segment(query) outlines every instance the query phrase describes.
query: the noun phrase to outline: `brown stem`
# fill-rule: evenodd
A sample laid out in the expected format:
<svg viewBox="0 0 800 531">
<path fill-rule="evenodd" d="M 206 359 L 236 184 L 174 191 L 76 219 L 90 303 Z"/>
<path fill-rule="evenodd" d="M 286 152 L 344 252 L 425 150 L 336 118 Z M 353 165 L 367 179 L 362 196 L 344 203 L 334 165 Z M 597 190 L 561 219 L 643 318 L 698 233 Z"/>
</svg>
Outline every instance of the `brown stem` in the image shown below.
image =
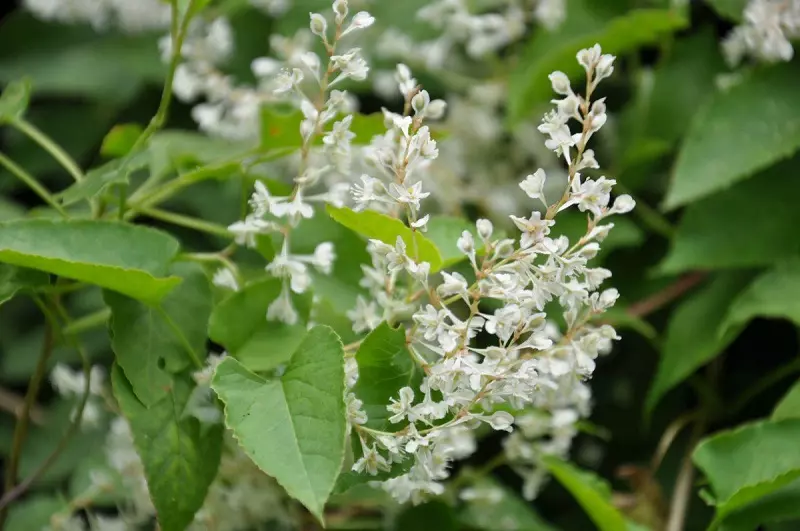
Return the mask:
<svg viewBox="0 0 800 531">
<path fill-rule="evenodd" d="M 640 301 L 629 306 L 627 312 L 630 315 L 636 317 L 644 317 L 655 312 L 679 297 L 697 285 L 706 278 L 706 273 L 702 272 L 695 272 L 687 274 L 674 283 L 668 286 L 662 290 Z"/>
<path fill-rule="evenodd" d="M 689 507 L 695 471 L 693 463 L 691 458 L 693 450 L 703 434 L 705 427 L 705 418 L 703 416 L 695 425 L 691 439 L 688 444 L 686 452 L 683 458 L 671 499 L 669 514 L 665 531 L 683 531 L 687 511 Z"/>
<path fill-rule="evenodd" d="M 24 398 L 7 389 L 0 387 L 0 409 L 12 414 L 18 419 L 22 417 L 25 402 Z M 44 421 L 44 411 L 34 403 L 29 413 L 29 417 L 31 422 L 37 425 L 42 425 Z"/>
<path fill-rule="evenodd" d="M 4 490 L 10 493 L 16 484 L 23 444 L 27 434 L 30 417 L 30 413 L 34 406 L 39 390 L 47 369 L 47 363 L 52 353 L 54 344 L 54 337 L 52 324 L 47 320 L 45 326 L 45 330 L 41 353 L 33 375 L 30 381 L 14 432 L 11 450 L 5 476 Z M 0 528 L 6 517 L 6 509 L 4 504 L 0 504 Z"/>
</svg>

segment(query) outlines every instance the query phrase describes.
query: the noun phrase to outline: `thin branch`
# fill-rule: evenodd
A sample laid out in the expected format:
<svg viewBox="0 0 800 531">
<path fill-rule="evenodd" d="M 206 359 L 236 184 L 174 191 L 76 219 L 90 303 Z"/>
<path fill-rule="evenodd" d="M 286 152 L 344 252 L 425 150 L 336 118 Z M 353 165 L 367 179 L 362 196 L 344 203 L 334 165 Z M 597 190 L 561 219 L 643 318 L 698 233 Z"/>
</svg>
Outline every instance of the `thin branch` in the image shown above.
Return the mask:
<svg viewBox="0 0 800 531">
<path fill-rule="evenodd" d="M 34 177 L 13 161 L 0 152 L 0 164 L 29 187 L 45 202 L 58 212 L 62 217 L 67 218 L 68 214 L 49 191 Z"/>
<path fill-rule="evenodd" d="M 13 126 L 33 140 L 50 154 L 73 178 L 77 182 L 82 181 L 85 176 L 75 160 L 55 142 L 31 123 L 22 118 L 17 118 L 8 122 Z"/>
<path fill-rule="evenodd" d="M 690 503 L 694 478 L 695 470 L 691 457 L 694 449 L 697 443 L 700 439 L 705 429 L 705 418 L 701 417 L 695 425 L 692 436 L 682 461 L 671 500 L 669 514 L 665 531 L 683 531 L 686 516 Z"/>
<path fill-rule="evenodd" d="M 707 274 L 703 272 L 695 272 L 687 274 L 674 283 L 668 286 L 662 290 L 640 301 L 629 306 L 627 310 L 628 314 L 635 317 L 644 317 L 651 314 L 667 305 L 687 292 L 704 280 Z"/>
<path fill-rule="evenodd" d="M 0 387 L 0 410 L 4 410 L 18 418 L 21 418 L 24 409 L 25 399 L 10 390 Z M 44 414 L 42 409 L 34 403 L 29 412 L 30 421 L 37 425 L 42 425 L 44 421 Z"/>
</svg>

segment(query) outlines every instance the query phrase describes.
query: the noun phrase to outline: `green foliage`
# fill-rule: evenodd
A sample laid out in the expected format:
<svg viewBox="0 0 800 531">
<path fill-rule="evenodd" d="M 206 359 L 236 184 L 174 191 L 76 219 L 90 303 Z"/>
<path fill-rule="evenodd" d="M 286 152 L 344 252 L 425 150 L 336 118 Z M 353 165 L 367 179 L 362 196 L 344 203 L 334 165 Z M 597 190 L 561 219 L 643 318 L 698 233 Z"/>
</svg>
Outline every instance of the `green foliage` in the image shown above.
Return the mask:
<svg viewBox="0 0 800 531">
<path fill-rule="evenodd" d="M 330 216 L 337 222 L 361 235 L 371 239 L 376 239 L 394 247 L 398 237 L 403 239 L 409 256 L 420 261 L 428 261 L 431 265 L 431 272 L 435 272 L 442 268 L 443 260 L 440 252 L 433 243 L 418 231 L 413 231 L 399 220 L 375 211 L 366 210 L 362 212 L 356 212 L 347 208 L 338 208 L 328 205 L 326 209 Z"/>
<path fill-rule="evenodd" d="M 566 462 L 552 456 L 545 456 L 543 460 L 544 464 L 557 480 L 572 494 L 600 531 L 624 531 L 629 528 L 625 518 L 611 503 L 611 493 L 610 488 L 603 480 L 591 473 L 577 468 Z"/>
<path fill-rule="evenodd" d="M 789 418 L 800 418 L 800 381 L 797 381 L 790 389 L 777 405 L 774 410 L 771 416 L 772 420 L 781 420 Z"/>
<path fill-rule="evenodd" d="M 645 408 L 646 412 L 650 414 L 664 394 L 721 353 L 740 331 L 741 327 L 728 327 L 725 318 L 726 310 L 748 281 L 749 275 L 737 272 L 718 276 L 712 281 L 687 297 L 674 311 L 668 324 L 664 343 L 655 378 L 650 387 Z"/>
<path fill-rule="evenodd" d="M 567 21 L 558 30 L 551 32 L 537 32 L 527 44 L 521 60 L 522 66 L 512 73 L 509 84 L 508 119 L 513 125 L 528 117 L 535 105 L 548 101 L 553 93 L 547 75 L 556 70 L 562 70 L 576 83 L 583 71 L 574 59 L 576 51 L 599 43 L 605 53 L 622 54 L 658 40 L 661 36 L 680 29 L 686 25 L 686 19 L 673 11 L 656 9 L 634 9 L 620 16 L 609 19 L 601 15 L 586 1 L 570 2 Z"/>
<path fill-rule="evenodd" d="M 388 419 L 390 415 L 386 408 L 392 398 L 397 399 L 399 390 L 404 387 L 408 386 L 414 389 L 420 380 L 422 375 L 419 367 L 408 350 L 404 328 L 393 328 L 384 321 L 363 340 L 356 354 L 356 359 L 359 369 L 359 379 L 353 389 L 356 397 L 363 401 L 368 420 L 366 425 L 371 428 L 386 431 L 393 431 L 397 426 L 392 426 Z"/>
<path fill-rule="evenodd" d="M 49 276 L 42 272 L 30 269 L 16 267 L 4 264 L 0 264 L 0 305 L 14 297 L 17 292 L 30 290 L 34 291 L 38 288 L 49 285 Z"/>
<path fill-rule="evenodd" d="M 108 291 L 104 294 L 105 301 L 111 309 L 110 331 L 112 347 L 116 355 L 116 360 L 139 400 L 147 407 L 152 407 L 169 395 L 173 375 L 204 358 L 206 353 L 205 342 L 211 308 L 211 290 L 204 272 L 198 265 L 178 263 L 174 266 L 171 272 L 182 279 L 181 283 L 157 305 L 151 306 L 120 294 Z"/>
<path fill-rule="evenodd" d="M 800 111 L 796 104 L 796 88 L 800 78 L 790 65 L 781 65 L 755 72 L 740 83 L 727 91 L 717 92 L 707 106 L 696 114 L 678 155 L 670 188 L 665 199 L 665 207 L 674 208 L 697 200 L 725 188 L 791 155 L 800 148 Z M 768 100 L 768 105 L 756 104 Z"/>
<path fill-rule="evenodd" d="M 311 329 L 295 352 L 282 376 L 272 380 L 263 379 L 232 358 L 224 360 L 217 369 L 211 385 L 225 405 L 225 420 L 244 450 L 259 467 L 279 482 L 290 495 L 302 503 L 322 522 L 324 505 L 332 491 L 344 459 L 345 447 L 344 354 L 341 342 L 332 330 L 322 325 Z"/>
<path fill-rule="evenodd" d="M 265 320 L 268 305 L 278 298 L 282 288 L 282 282 L 278 279 L 266 279 L 249 284 L 223 301 L 214 308 L 209 325 L 209 336 L 216 342 L 224 346 L 229 354 L 233 356 L 249 369 L 255 371 L 269 370 L 287 362 L 306 336 L 306 328 L 304 324 L 308 318 L 308 305 L 304 303 L 305 309 L 301 307 L 300 324 L 292 325 Z"/>
<path fill-rule="evenodd" d="M 142 460 L 151 498 L 156 509 L 160 526 L 163 531 L 183 531 L 193 519 L 196 512 L 202 505 L 209 487 L 217 472 L 222 448 L 222 425 L 202 426 L 198 420 L 183 413 L 192 388 L 188 376 L 176 375 L 172 380 L 166 395 L 159 401 L 147 407 L 140 402 L 122 371 L 116 365 L 112 373 L 113 390 L 123 414 L 130 424 L 137 450 Z"/>
<path fill-rule="evenodd" d="M 445 531 L 457 531 L 459 528 L 457 516 L 454 510 L 444 502 L 436 501 L 432 501 L 420 505 L 408 507 L 398 515 L 395 524 L 395 529 L 433 529 Z"/>
<path fill-rule="evenodd" d="M 117 184 L 128 184 L 130 173 L 146 167 L 149 159 L 146 153 L 142 152 L 131 156 L 113 160 L 89 171 L 82 180 L 77 182 L 60 193 L 58 197 L 63 205 L 68 206 L 84 200 L 92 199 L 112 185 Z"/>
<path fill-rule="evenodd" d="M 772 265 L 780 260 L 789 259 L 800 253 L 800 241 L 792 237 L 796 226 L 800 223 L 800 210 L 782 198 L 800 193 L 800 180 L 792 178 L 792 169 L 794 162 L 790 161 L 776 166 L 755 177 L 689 206 L 683 215 L 672 243 L 670 251 L 660 266 L 663 273 L 676 273 L 694 269 L 741 268 Z M 757 210 L 766 212 L 770 215 L 743 215 Z"/>
<path fill-rule="evenodd" d="M 745 425 L 736 429 L 717 434 L 701 442 L 693 453 L 693 460 L 704 473 L 712 488 L 717 513 L 716 522 L 720 521 L 732 512 L 777 491 L 800 477 L 800 455 L 797 451 L 797 441 L 800 436 L 800 419 L 786 419 L 777 421 L 763 421 Z"/>
<path fill-rule="evenodd" d="M 0 125 L 4 122 L 20 118 L 25 112 L 29 104 L 31 88 L 30 82 L 26 79 L 10 82 L 4 89 L 0 95 Z"/>
<path fill-rule="evenodd" d="M 175 277 L 168 277 L 168 266 L 178 251 L 178 241 L 165 233 L 143 227 L 103 221 L 70 221 L 23 220 L 0 224 L 0 262 L 35 269 L 100 286 L 148 302 L 157 302 L 181 281 Z M 133 240 L 137 245 L 130 245 Z"/>
<path fill-rule="evenodd" d="M 744 10 L 749 0 L 707 0 L 707 3 L 711 5 L 719 14 L 733 21 L 740 21 Z"/>
<path fill-rule="evenodd" d="M 726 328 L 744 324 L 755 317 L 776 318 L 786 319 L 800 325 L 800 261 L 795 260 L 775 266 L 759 275 L 732 303 L 728 311 L 726 323 Z"/>
<path fill-rule="evenodd" d="M 475 489 L 490 489 L 494 492 L 499 492 L 503 496 L 495 503 L 489 503 L 477 501 L 467 504 L 464 511 L 459 511 L 459 520 L 465 525 L 478 529 L 489 531 L 499 528 L 505 528 L 532 531 L 555 531 L 555 528 L 545 521 L 532 509 L 530 505 L 511 490 L 492 478 L 486 477 L 473 483 Z"/>
<path fill-rule="evenodd" d="M 50 524 L 50 517 L 54 514 L 66 509 L 67 505 L 65 501 L 59 499 L 54 496 L 41 494 L 26 499 L 12 507 L 5 525 L 6 531 L 29 531 L 35 529 L 41 529 Z"/>
</svg>

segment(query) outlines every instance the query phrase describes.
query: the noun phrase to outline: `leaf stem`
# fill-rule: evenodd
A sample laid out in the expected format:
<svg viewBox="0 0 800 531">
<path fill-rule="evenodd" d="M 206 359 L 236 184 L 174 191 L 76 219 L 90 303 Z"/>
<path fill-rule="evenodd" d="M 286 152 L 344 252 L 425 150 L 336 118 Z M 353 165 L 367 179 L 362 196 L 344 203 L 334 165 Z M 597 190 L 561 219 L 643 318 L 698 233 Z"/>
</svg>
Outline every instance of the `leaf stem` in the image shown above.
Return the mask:
<svg viewBox="0 0 800 531">
<path fill-rule="evenodd" d="M 227 228 L 218 224 L 191 217 L 178 214 L 155 208 L 140 207 L 136 207 L 135 211 L 149 217 L 175 225 L 191 229 L 209 234 L 229 239 L 231 235 Z"/>
<path fill-rule="evenodd" d="M 202 369 L 204 367 L 204 363 L 200 359 L 180 329 L 165 310 L 160 305 L 156 309 L 159 314 L 171 329 L 176 338 L 187 353 L 189 357 L 198 369 Z"/>
<path fill-rule="evenodd" d="M 62 331 L 63 334 L 73 336 L 78 335 L 86 331 L 106 324 L 111 315 L 111 310 L 106 307 L 95 312 L 80 318 L 76 319 L 64 327 Z"/>
<path fill-rule="evenodd" d="M 701 437 L 705 429 L 705 417 L 701 415 L 696 424 L 682 461 L 671 500 L 669 514 L 666 526 L 664 531 L 683 531 L 686 514 L 689 508 L 692 491 L 695 469 L 691 457 L 694 449 Z"/>
<path fill-rule="evenodd" d="M 54 197 L 44 186 L 40 184 L 38 180 L 2 153 L 0 153 L 0 164 L 24 183 L 30 188 L 44 201 L 65 218 L 69 217 L 67 213 Z"/>
<path fill-rule="evenodd" d="M 794 360 L 770 372 L 758 380 L 751 386 L 746 389 L 737 400 L 726 409 L 729 416 L 733 416 L 739 412 L 754 398 L 763 392 L 773 387 L 773 385 L 787 377 L 792 375 L 800 371 L 800 358 L 795 358 Z"/>
<path fill-rule="evenodd" d="M 85 176 L 75 160 L 62 148 L 54 141 L 43 132 L 31 123 L 20 117 L 8 121 L 11 125 L 29 137 L 50 154 L 73 178 L 77 182 L 82 181 Z"/>
</svg>

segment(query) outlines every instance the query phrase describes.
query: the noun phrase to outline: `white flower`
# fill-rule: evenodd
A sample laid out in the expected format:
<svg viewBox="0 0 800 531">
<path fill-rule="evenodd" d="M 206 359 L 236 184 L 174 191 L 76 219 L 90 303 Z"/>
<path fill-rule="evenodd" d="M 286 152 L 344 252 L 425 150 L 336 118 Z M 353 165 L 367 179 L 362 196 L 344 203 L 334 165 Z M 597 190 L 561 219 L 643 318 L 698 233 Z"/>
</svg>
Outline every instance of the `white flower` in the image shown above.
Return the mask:
<svg viewBox="0 0 800 531">
<path fill-rule="evenodd" d="M 422 182 L 420 181 L 409 187 L 404 187 L 394 183 L 391 184 L 389 188 L 389 195 L 399 203 L 404 204 L 409 204 L 414 210 L 418 210 L 420 207 L 420 201 L 431 194 L 428 192 L 422 192 Z"/>
<path fill-rule="evenodd" d="M 312 33 L 321 37 L 324 39 L 326 34 L 327 28 L 327 22 L 321 14 L 317 13 L 309 13 L 310 19 L 309 27 Z"/>
<path fill-rule="evenodd" d="M 373 476 L 377 475 L 379 471 L 388 472 L 391 468 L 389 463 L 376 449 L 374 444 L 370 447 L 363 447 L 363 451 L 364 455 L 353 465 L 352 470 L 356 472 L 365 472 Z"/>
<path fill-rule="evenodd" d="M 441 275 L 444 282 L 437 287 L 437 292 L 443 297 L 448 297 L 456 294 L 466 300 L 468 299 L 468 283 L 462 275 L 456 272 L 448 273 L 442 270 Z"/>
<path fill-rule="evenodd" d="M 544 195 L 544 186 L 546 179 L 546 175 L 543 169 L 538 169 L 535 173 L 527 176 L 519 185 L 522 190 L 532 199 L 539 199 L 545 207 L 548 207 Z"/>
<path fill-rule="evenodd" d="M 229 267 L 220 267 L 215 273 L 212 280 L 213 284 L 219 287 L 230 289 L 238 292 L 239 288 L 238 282 L 234 273 Z"/>
<path fill-rule="evenodd" d="M 351 190 L 353 197 L 357 204 L 356 206 L 356 210 L 363 210 L 369 202 L 381 199 L 381 193 L 385 190 L 383 184 L 377 179 L 363 173 L 360 178 L 362 184 L 353 184 Z"/>
<path fill-rule="evenodd" d="M 475 253 L 475 245 L 473 236 L 470 232 L 465 230 L 457 240 L 457 247 L 461 252 L 470 257 L 474 257 Z"/>
<path fill-rule="evenodd" d="M 314 253 L 312 264 L 325 274 L 331 274 L 333 263 L 336 258 L 333 244 L 330 242 L 323 242 L 316 247 Z"/>
<path fill-rule="evenodd" d="M 513 222 L 522 233 L 520 245 L 523 249 L 528 248 L 541 241 L 549 232 L 550 228 L 555 223 L 553 220 L 541 219 L 541 213 L 537 211 L 533 211 L 528 219 L 515 216 L 510 216 Z"/>
<path fill-rule="evenodd" d="M 278 217 L 288 217 L 291 219 L 296 219 L 300 217 L 307 218 L 307 219 L 313 217 L 313 209 L 311 205 L 303 201 L 303 195 L 298 191 L 295 196 L 291 201 L 278 203 L 273 203 L 271 209 L 271 213 Z"/>
<path fill-rule="evenodd" d="M 375 22 L 375 18 L 365 11 L 360 11 L 353 17 L 350 24 L 342 33 L 342 37 L 352 32 L 357 30 L 364 29 L 370 26 Z"/>
<path fill-rule="evenodd" d="M 414 398 L 414 390 L 407 386 L 400 389 L 399 394 L 399 400 L 395 400 L 395 397 L 390 399 L 391 403 L 387 406 L 387 410 L 393 414 L 388 420 L 392 423 L 399 423 L 412 413 L 412 409 Z M 409 420 L 413 420 L 411 417 Z"/>
<path fill-rule="evenodd" d="M 288 288 L 288 284 L 284 283 L 281 293 L 268 307 L 266 317 L 267 321 L 279 321 L 291 325 L 297 324 L 299 318 L 298 314 L 294 308 L 291 298 L 291 294 Z"/>
<path fill-rule="evenodd" d="M 570 86 L 570 82 L 567 76 L 563 72 L 559 71 L 555 71 L 549 75 L 549 76 L 554 92 L 564 96 L 573 94 Z"/>
<path fill-rule="evenodd" d="M 377 327 L 383 319 L 378 311 L 378 304 L 374 301 L 367 301 L 363 296 L 358 295 L 356 301 L 356 307 L 346 312 L 347 317 L 352 321 L 352 325 L 354 333 L 360 333 L 370 331 Z"/>
</svg>

